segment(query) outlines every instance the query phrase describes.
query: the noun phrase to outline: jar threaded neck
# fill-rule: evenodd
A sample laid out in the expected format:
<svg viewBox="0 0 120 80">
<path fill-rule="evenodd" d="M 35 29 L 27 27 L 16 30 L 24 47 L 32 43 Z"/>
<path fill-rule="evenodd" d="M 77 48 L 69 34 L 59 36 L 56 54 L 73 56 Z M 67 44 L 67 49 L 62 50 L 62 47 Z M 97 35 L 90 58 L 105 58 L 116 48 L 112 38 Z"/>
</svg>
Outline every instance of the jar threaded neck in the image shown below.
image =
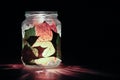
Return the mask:
<svg viewBox="0 0 120 80">
<path fill-rule="evenodd" d="M 25 14 L 26 17 L 39 16 L 52 16 L 57 17 L 58 16 L 57 11 L 26 11 Z"/>
</svg>

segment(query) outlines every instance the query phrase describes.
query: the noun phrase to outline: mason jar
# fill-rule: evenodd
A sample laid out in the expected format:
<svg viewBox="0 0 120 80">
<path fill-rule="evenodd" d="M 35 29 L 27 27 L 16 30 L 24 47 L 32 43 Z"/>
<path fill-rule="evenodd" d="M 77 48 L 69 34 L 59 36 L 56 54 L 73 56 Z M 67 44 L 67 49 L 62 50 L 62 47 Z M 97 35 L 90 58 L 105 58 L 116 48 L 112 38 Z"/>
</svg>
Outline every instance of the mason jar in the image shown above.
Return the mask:
<svg viewBox="0 0 120 80">
<path fill-rule="evenodd" d="M 57 11 L 26 11 L 25 14 L 25 19 L 22 23 L 22 47 L 21 56 L 21 60 L 24 65 L 37 65 L 45 67 L 56 67 L 60 65 L 61 61 L 61 23 L 58 19 L 58 15 Z"/>
</svg>

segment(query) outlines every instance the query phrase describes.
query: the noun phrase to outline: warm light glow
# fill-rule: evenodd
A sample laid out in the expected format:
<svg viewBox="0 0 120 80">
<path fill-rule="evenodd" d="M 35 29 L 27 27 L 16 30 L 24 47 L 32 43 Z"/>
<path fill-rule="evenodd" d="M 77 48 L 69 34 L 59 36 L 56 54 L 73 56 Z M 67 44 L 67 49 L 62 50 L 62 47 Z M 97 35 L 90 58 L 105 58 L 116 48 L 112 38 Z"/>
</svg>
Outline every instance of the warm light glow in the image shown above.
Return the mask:
<svg viewBox="0 0 120 80">
<path fill-rule="evenodd" d="M 37 13 L 37 14 L 33 12 L 31 13 L 28 12 L 26 15 L 28 16 L 26 18 L 24 22 L 23 20 L 22 29 L 22 52 L 21 61 L 22 61 L 24 65 L 33 65 L 33 64 L 44 66 L 46 68 L 56 67 L 59 66 L 62 60 L 61 59 L 61 24 L 57 18 L 57 14 L 56 12 L 53 16 L 53 14 L 47 14 L 48 12 L 47 13 L 45 12 L 41 14 Z"/>
<path fill-rule="evenodd" d="M 36 59 L 33 61 L 37 64 L 42 64 L 43 66 L 50 67 L 55 67 L 59 65 L 61 61 L 59 58 L 53 57 L 49 57 L 45 58 Z"/>
</svg>

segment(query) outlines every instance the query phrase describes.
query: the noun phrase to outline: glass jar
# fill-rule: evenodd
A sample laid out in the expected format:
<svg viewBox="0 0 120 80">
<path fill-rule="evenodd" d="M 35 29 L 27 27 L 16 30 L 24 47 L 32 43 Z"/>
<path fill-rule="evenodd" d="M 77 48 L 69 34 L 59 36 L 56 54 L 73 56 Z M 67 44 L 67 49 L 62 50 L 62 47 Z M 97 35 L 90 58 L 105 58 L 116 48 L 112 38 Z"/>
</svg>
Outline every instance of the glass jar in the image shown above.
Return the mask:
<svg viewBox="0 0 120 80">
<path fill-rule="evenodd" d="M 24 65 L 38 65 L 46 67 L 56 67 L 60 65 L 61 61 L 61 22 L 57 19 L 58 15 L 56 11 L 27 11 L 25 14 L 25 19 L 22 23 L 22 44 L 21 59 Z"/>
</svg>

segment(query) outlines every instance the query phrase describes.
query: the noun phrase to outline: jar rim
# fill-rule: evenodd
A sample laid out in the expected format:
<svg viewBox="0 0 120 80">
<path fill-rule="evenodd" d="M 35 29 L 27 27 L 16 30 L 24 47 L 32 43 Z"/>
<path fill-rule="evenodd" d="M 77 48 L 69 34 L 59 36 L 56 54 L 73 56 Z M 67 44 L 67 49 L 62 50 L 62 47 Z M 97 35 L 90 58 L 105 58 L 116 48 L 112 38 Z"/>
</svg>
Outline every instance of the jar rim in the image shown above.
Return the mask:
<svg viewBox="0 0 120 80">
<path fill-rule="evenodd" d="M 57 14 L 57 11 L 26 11 L 25 14 Z"/>
<path fill-rule="evenodd" d="M 26 11 L 25 14 L 26 18 L 27 17 L 35 15 L 52 15 L 57 16 L 57 14 L 58 16 L 57 11 Z"/>
</svg>

